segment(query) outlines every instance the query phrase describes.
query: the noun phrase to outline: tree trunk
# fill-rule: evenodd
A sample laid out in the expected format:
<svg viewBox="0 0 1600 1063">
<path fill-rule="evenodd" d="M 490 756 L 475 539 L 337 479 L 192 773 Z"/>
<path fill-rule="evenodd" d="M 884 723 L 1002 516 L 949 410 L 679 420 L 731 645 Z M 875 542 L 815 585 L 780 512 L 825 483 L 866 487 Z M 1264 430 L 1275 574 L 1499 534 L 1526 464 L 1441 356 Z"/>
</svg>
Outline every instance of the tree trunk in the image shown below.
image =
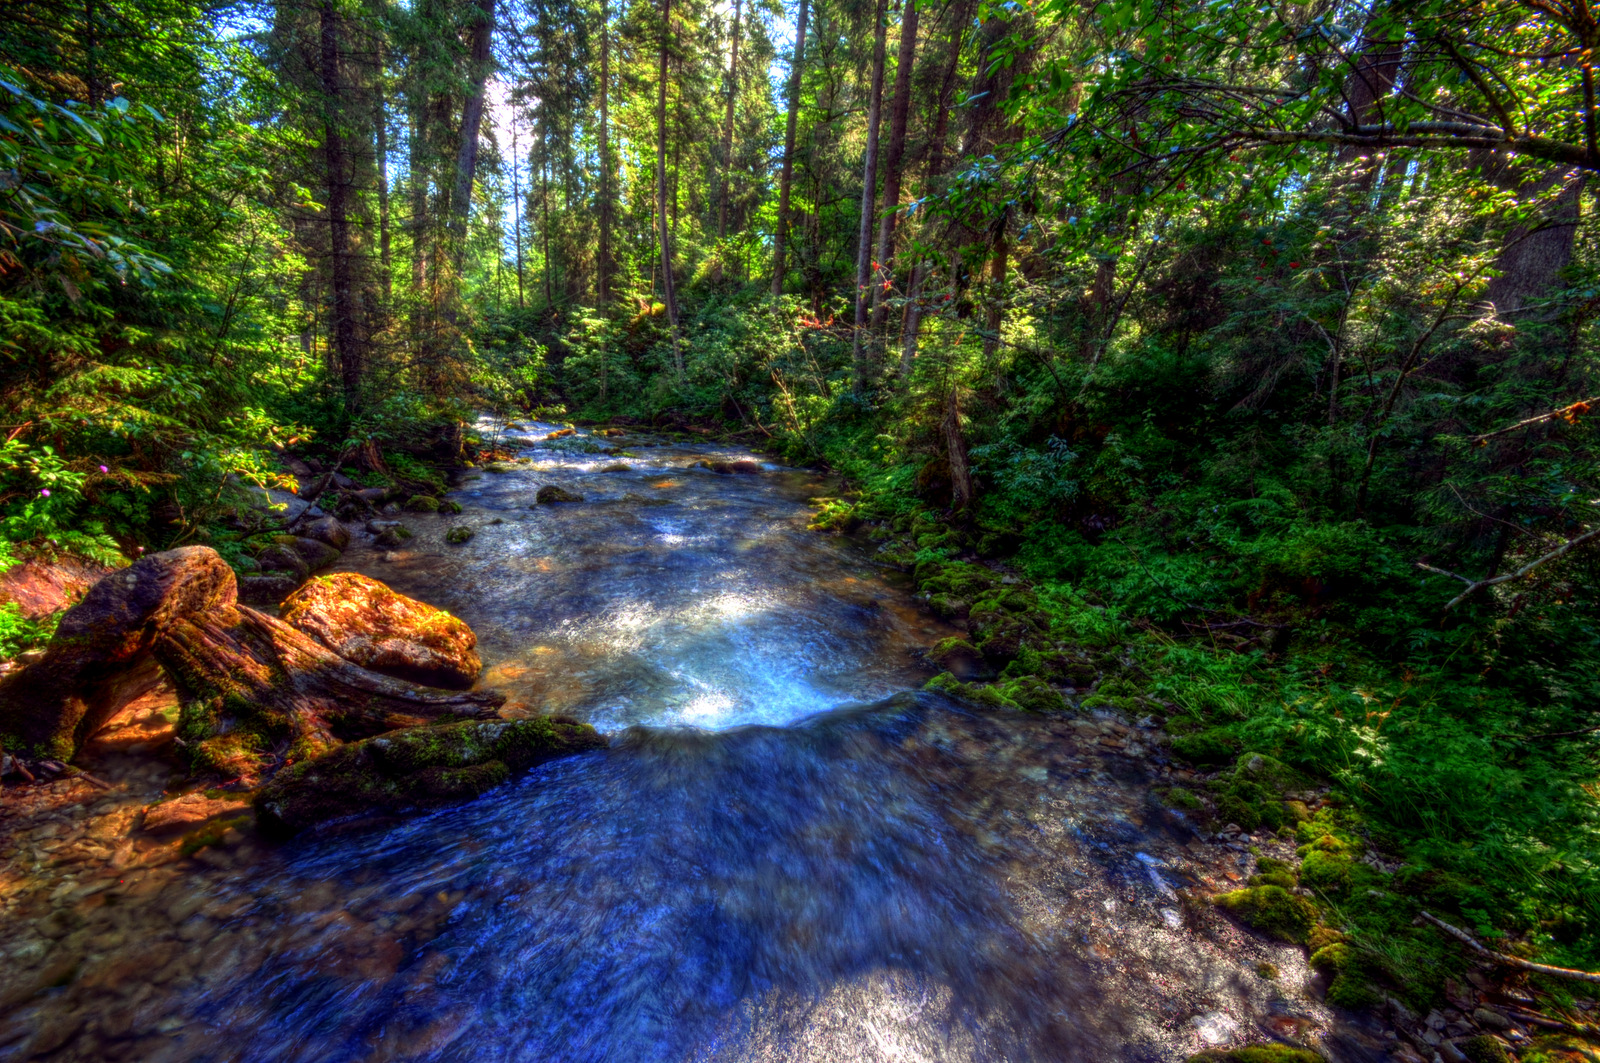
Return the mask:
<svg viewBox="0 0 1600 1063">
<path fill-rule="evenodd" d="M 609 13 L 608 0 L 601 0 L 600 17 L 601 72 L 599 90 L 599 119 L 598 138 L 599 160 L 599 240 L 597 270 L 597 294 L 602 305 L 612 299 L 612 232 L 614 209 L 611 183 L 612 169 L 609 147 L 608 101 L 610 76 L 609 57 Z"/>
<path fill-rule="evenodd" d="M 463 107 L 454 187 L 450 206 L 451 228 L 456 244 L 455 255 L 459 262 L 465 251 L 465 241 L 479 149 L 480 134 L 485 105 L 487 79 L 493 67 L 491 46 L 495 24 L 495 0 L 479 0 L 470 53 L 470 90 Z"/>
<path fill-rule="evenodd" d="M 656 207 L 662 275 L 662 289 L 671 337 L 674 366 L 678 380 L 683 382 L 685 373 L 678 332 L 678 313 L 672 268 L 672 256 L 666 169 L 666 112 L 668 67 L 670 52 L 669 42 L 671 33 L 670 0 L 662 0 L 662 34 L 659 51 L 658 82 L 656 122 Z"/>
<path fill-rule="evenodd" d="M 923 190 L 925 196 L 935 193 L 937 180 L 943 175 L 950 112 L 956 76 L 965 35 L 969 4 L 962 4 L 954 14 L 950 43 L 936 106 L 935 126 L 930 138 L 929 154 Z M 919 257 L 914 265 L 903 323 L 900 373 L 903 384 L 909 387 L 918 347 L 923 312 L 922 303 L 923 291 L 930 269 L 927 257 Z"/>
<path fill-rule="evenodd" d="M 511 125 L 512 145 L 512 168 L 515 257 L 518 291 L 518 310 L 525 310 L 525 275 L 523 251 L 522 215 L 523 205 L 520 189 L 520 176 L 521 160 L 518 142 L 516 120 L 513 114 Z"/>
<path fill-rule="evenodd" d="M 780 297 L 787 267 L 785 255 L 787 233 L 789 222 L 794 153 L 801 90 L 806 34 L 807 13 L 809 0 L 799 0 L 794 50 L 789 78 L 784 152 L 780 179 L 778 212 L 774 234 L 774 266 L 772 284 L 772 296 Z"/>
<path fill-rule="evenodd" d="M 1580 196 L 1585 179 L 1567 180 L 1565 170 L 1535 170 L 1532 174 L 1495 152 L 1473 152 L 1472 160 L 1482 167 L 1484 176 L 1499 187 L 1514 190 L 1521 201 L 1546 193 L 1559 182 L 1566 182 L 1547 209 L 1544 219 L 1537 224 L 1518 226 L 1510 232 L 1494 263 L 1499 276 L 1492 278 L 1484 295 L 1497 316 L 1511 320 L 1528 320 L 1529 315 L 1522 312 L 1528 303 L 1545 295 L 1555 286 L 1561 272 L 1571 261 L 1579 217 Z"/>
<path fill-rule="evenodd" d="M 873 207 L 875 201 L 879 135 L 886 45 L 886 0 L 876 0 L 873 62 L 869 102 L 867 136 L 861 193 L 861 205 L 857 253 L 855 304 L 853 331 L 852 388 L 858 394 L 864 390 L 866 379 L 866 353 L 863 349 L 864 334 L 867 323 L 868 292 L 872 271 L 871 251 Z"/>
<path fill-rule="evenodd" d="M 341 380 L 345 411 L 353 415 L 359 404 L 363 365 L 357 329 L 353 252 L 350 231 L 350 160 L 344 137 L 339 61 L 341 44 L 338 17 L 332 0 L 324 0 L 320 12 L 320 73 L 324 113 L 324 158 L 330 245 L 330 278 L 332 290 L 332 340 Z"/>
<path fill-rule="evenodd" d="M 738 90 L 738 65 L 741 24 L 741 0 L 735 0 L 726 106 L 722 139 L 721 156 L 722 171 L 718 212 L 718 238 L 719 246 L 714 271 L 715 280 L 721 281 L 723 276 L 722 245 L 726 241 L 730 202 L 733 165 L 732 152 L 735 106 Z"/>
<path fill-rule="evenodd" d="M 393 288 L 390 213 L 390 192 L 388 170 L 388 147 L 386 101 L 383 87 L 384 65 L 384 52 L 380 44 L 375 56 L 375 103 L 374 112 L 378 183 L 380 241 L 380 261 L 382 273 L 382 288 L 386 306 L 392 298 Z"/>
<path fill-rule="evenodd" d="M 974 492 L 967 457 L 966 447 L 960 424 L 958 389 L 952 381 L 942 426 L 952 487 L 952 504 L 954 509 L 963 510 L 972 502 Z"/>
<path fill-rule="evenodd" d="M 875 333 L 882 328 L 887 310 L 886 290 L 893 276 L 894 235 L 901 191 L 902 163 L 909 117 L 912 75 L 918 26 L 918 8 L 916 0 L 905 0 L 905 9 L 902 16 L 889 141 L 885 155 L 882 208 L 877 239 L 876 261 L 878 265 L 872 288 L 872 312 L 871 329 Z"/>
</svg>

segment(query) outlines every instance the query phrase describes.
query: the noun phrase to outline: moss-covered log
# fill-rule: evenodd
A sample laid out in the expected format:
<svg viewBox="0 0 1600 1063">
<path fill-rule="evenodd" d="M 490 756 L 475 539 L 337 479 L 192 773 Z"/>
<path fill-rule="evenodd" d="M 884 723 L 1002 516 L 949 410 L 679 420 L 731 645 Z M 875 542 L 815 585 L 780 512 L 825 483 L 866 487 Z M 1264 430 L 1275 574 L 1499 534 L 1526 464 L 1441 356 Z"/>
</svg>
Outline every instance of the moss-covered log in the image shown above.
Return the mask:
<svg viewBox="0 0 1600 1063">
<path fill-rule="evenodd" d="M 258 791 L 255 801 L 260 828 L 283 837 L 328 820 L 362 814 L 393 814 L 471 799 L 536 763 L 605 747 L 607 741 L 589 725 L 558 716 L 512 721 L 466 722 L 405 729 L 339 747 L 322 755 L 285 768 Z"/>
</svg>

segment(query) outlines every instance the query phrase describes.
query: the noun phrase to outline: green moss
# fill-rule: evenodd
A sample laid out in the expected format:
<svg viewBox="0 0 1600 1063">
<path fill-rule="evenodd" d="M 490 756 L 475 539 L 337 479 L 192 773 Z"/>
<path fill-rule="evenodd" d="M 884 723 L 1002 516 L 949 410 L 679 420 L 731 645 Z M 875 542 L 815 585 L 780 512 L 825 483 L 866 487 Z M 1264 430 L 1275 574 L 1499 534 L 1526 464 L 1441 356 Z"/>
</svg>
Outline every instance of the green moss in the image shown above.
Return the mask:
<svg viewBox="0 0 1600 1063">
<path fill-rule="evenodd" d="M 1001 683 L 998 689 L 1006 698 L 1028 712 L 1061 712 L 1068 708 L 1061 694 L 1044 681 L 1034 676 L 1020 676 Z"/>
<path fill-rule="evenodd" d="M 1355 861 L 1343 853 L 1312 851 L 1307 854 L 1300 869 L 1301 882 L 1309 888 L 1322 893 L 1343 894 L 1350 888 Z"/>
<path fill-rule="evenodd" d="M 1323 1063 L 1322 1057 L 1308 1050 L 1279 1045 L 1261 1045 L 1223 1050 L 1208 1050 L 1189 1057 L 1185 1063 Z"/>
<path fill-rule="evenodd" d="M 1292 819 L 1281 800 L 1284 791 L 1302 788 L 1308 783 L 1299 773 L 1271 757 L 1255 753 L 1246 753 L 1238 758 L 1234 770 L 1211 784 L 1217 791 L 1217 818 L 1222 821 L 1235 823 L 1249 832 L 1262 828 L 1276 831 Z"/>
<path fill-rule="evenodd" d="M 1279 978 L 1280 974 L 1279 967 L 1269 962 L 1263 961 L 1256 964 L 1255 971 L 1258 976 L 1264 980 L 1275 980 Z"/>
<path fill-rule="evenodd" d="M 1171 748 L 1174 755 L 1183 760 L 1202 766 L 1218 764 L 1232 759 L 1240 746 L 1238 739 L 1226 728 L 1214 728 L 1175 737 Z"/>
<path fill-rule="evenodd" d="M 400 730 L 343 746 L 284 769 L 256 793 L 255 804 L 261 830 L 280 837 L 332 819 L 361 814 L 393 814 L 414 808 L 427 808 L 471 799 L 540 761 L 606 747 L 606 739 L 589 726 L 560 716 L 508 721 L 468 721 Z"/>
<path fill-rule="evenodd" d="M 1163 801 L 1171 807 L 1187 811 L 1194 811 L 1205 807 L 1203 801 L 1190 790 L 1180 787 L 1173 787 L 1158 793 Z"/>
<path fill-rule="evenodd" d="M 441 504 L 437 498 L 427 495 L 414 495 L 405 504 L 405 508 L 409 511 L 423 513 L 435 513 L 440 510 Z"/>
<path fill-rule="evenodd" d="M 439 502 L 439 511 L 450 514 L 457 515 L 463 512 L 463 508 L 461 504 L 453 500 L 446 499 Z"/>
<path fill-rule="evenodd" d="M 445 541 L 450 544 L 455 545 L 463 544 L 475 537 L 475 530 L 467 526 L 458 526 L 450 529 L 446 532 Z"/>
<path fill-rule="evenodd" d="M 1352 1010 L 1370 1007 L 1380 1000 L 1381 996 L 1371 982 L 1372 966 L 1368 960 L 1348 944 L 1340 942 L 1327 945 L 1311 954 L 1310 966 L 1329 979 L 1326 1001 L 1336 1006 Z"/>
<path fill-rule="evenodd" d="M 1223 894 L 1215 898 L 1215 903 L 1227 910 L 1247 925 L 1272 937 L 1294 944 L 1304 944 L 1316 922 L 1316 909 L 1306 900 L 1279 886 L 1263 885 Z"/>
</svg>

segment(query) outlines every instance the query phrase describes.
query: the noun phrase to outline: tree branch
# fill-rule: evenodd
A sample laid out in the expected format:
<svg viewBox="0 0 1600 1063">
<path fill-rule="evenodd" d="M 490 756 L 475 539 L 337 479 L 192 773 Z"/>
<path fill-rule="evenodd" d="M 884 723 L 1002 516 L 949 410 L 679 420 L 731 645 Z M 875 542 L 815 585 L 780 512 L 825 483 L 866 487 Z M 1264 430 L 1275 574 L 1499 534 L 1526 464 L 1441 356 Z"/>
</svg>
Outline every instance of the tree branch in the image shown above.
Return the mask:
<svg viewBox="0 0 1600 1063">
<path fill-rule="evenodd" d="M 1419 562 L 1416 567 L 1460 580 L 1468 584 L 1467 589 L 1443 607 L 1446 613 L 1480 590 L 1503 583 L 1525 578 L 1536 569 L 1586 543 L 1600 538 L 1600 526 L 1567 541 L 1547 553 L 1512 572 L 1476 581 L 1458 574 Z"/>
<path fill-rule="evenodd" d="M 1421 917 L 1461 942 L 1480 955 L 1506 965 L 1551 976 L 1600 984 L 1600 973 L 1591 972 L 1542 964 L 1497 952 L 1486 948 L 1466 932 L 1447 923 L 1426 911 L 1421 911 Z"/>
<path fill-rule="evenodd" d="M 1591 408 L 1600 403 L 1600 395 L 1588 399 L 1580 400 L 1556 410 L 1517 422 L 1507 427 L 1474 437 L 1471 441 L 1481 446 L 1485 445 L 1488 440 L 1504 434 L 1559 418 L 1572 422 L 1578 415 L 1590 412 Z"/>
</svg>

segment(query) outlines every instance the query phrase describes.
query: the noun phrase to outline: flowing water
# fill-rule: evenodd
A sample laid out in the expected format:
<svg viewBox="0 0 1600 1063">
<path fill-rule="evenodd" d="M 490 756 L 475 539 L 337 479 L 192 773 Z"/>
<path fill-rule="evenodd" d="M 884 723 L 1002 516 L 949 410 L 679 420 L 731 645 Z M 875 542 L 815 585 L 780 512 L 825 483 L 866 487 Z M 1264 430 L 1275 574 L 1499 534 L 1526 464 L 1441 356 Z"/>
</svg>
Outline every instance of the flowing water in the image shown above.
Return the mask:
<svg viewBox="0 0 1600 1063">
<path fill-rule="evenodd" d="M 387 825 L 326 832 L 274 848 L 233 832 L 192 859 L 138 837 L 137 812 L 166 776 L 113 737 L 102 767 L 120 786 L 31 818 L 13 809 L 3 898 L 0 1059 L 673 1061 L 720 1060 L 1177 1061 L 1206 1046 L 1274 1039 L 1321 1041 L 1332 1059 L 1378 1058 L 1313 1000 L 1301 951 L 1248 937 L 1179 891 L 1224 887 L 1250 873 L 1251 854 L 1202 841 L 1149 795 L 1171 772 L 1139 720 L 988 713 L 916 690 L 928 675 L 916 652 L 952 630 L 918 612 L 908 590 L 859 543 L 806 531 L 807 500 L 829 489 L 816 474 L 767 466 L 757 474 L 721 474 L 693 464 L 753 457 L 714 446 L 609 441 L 581 436 L 545 443 L 546 425 L 513 436 L 525 460 L 461 485 L 462 516 L 403 517 L 418 534 L 397 552 L 355 545 L 344 563 L 465 618 L 479 634 L 487 684 L 507 692 L 509 715 L 557 711 L 585 718 L 614 737 L 608 750 L 545 765 L 468 805 Z M 544 483 L 582 494 L 583 502 L 531 505 Z M 155 709 L 127 723 L 131 740 L 162 721 Z M 443 532 L 462 523 L 477 530 L 467 545 L 446 545 Z"/>
</svg>

